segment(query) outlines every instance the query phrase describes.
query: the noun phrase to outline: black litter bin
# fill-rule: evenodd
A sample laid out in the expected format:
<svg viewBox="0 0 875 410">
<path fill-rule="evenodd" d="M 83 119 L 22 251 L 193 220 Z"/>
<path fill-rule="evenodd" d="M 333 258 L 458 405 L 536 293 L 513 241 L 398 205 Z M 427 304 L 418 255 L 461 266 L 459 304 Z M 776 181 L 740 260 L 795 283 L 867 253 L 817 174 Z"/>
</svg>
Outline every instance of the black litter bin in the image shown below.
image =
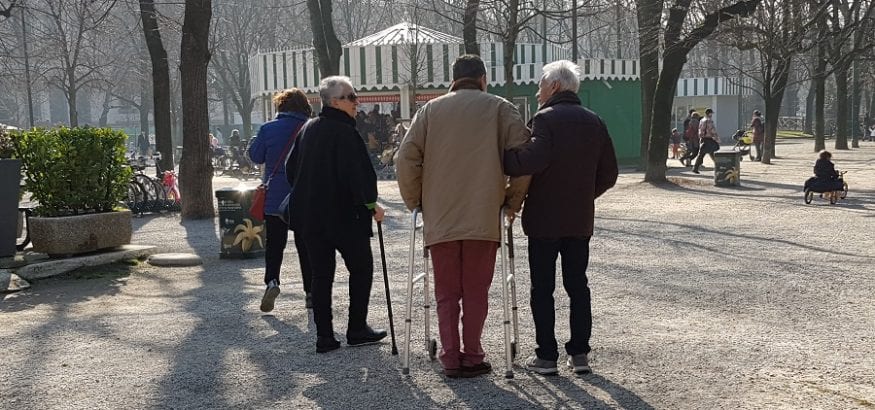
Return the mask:
<svg viewBox="0 0 875 410">
<path fill-rule="evenodd" d="M 743 153 L 738 151 L 718 151 L 714 153 L 715 167 L 715 186 L 729 187 L 736 186 L 740 186 L 740 164 Z"/>
<path fill-rule="evenodd" d="M 249 213 L 255 188 L 248 188 L 243 190 L 230 188 L 225 188 L 215 191 L 218 204 L 220 237 L 220 258 L 248 258 L 263 257 L 265 250 L 265 227 L 263 221 L 252 217 Z"/>
</svg>

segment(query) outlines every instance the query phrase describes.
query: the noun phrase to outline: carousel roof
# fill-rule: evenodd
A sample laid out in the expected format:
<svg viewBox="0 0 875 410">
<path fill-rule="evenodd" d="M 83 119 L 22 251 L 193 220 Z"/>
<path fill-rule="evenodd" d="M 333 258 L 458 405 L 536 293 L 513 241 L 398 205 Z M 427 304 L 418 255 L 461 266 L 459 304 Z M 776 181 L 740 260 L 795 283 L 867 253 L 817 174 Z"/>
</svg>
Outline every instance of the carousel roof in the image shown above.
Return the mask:
<svg viewBox="0 0 875 410">
<path fill-rule="evenodd" d="M 347 44 L 346 47 L 359 47 L 410 44 L 462 44 L 464 39 L 431 29 L 406 22 L 403 22 L 376 33 Z"/>
</svg>

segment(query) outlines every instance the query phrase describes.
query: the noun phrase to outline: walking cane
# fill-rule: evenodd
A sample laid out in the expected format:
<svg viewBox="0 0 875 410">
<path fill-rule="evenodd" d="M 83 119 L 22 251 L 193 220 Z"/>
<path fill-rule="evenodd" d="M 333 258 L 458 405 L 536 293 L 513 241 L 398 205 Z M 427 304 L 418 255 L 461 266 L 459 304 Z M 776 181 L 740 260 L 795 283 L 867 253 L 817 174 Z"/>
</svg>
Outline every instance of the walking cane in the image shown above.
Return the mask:
<svg viewBox="0 0 875 410">
<path fill-rule="evenodd" d="M 382 226 L 381 222 L 379 220 L 377 224 L 381 258 L 387 304 L 391 338 L 392 344 L 392 349 L 391 351 L 392 355 L 397 355 L 398 353 L 394 328 L 394 323 L 391 302 L 389 283 L 384 245 Z"/>
</svg>

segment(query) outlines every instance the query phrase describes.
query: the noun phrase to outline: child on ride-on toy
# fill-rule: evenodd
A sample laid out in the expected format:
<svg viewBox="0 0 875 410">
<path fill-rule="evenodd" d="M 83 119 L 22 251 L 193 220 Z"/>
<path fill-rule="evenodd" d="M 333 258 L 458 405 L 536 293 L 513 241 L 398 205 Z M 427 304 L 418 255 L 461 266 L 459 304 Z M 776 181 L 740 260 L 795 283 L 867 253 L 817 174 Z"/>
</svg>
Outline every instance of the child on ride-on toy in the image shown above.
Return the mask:
<svg viewBox="0 0 875 410">
<path fill-rule="evenodd" d="M 816 162 L 814 168 L 814 177 L 810 178 L 805 182 L 804 189 L 822 193 L 843 190 L 843 182 L 839 177 L 840 173 L 836 171 L 834 164 L 831 161 L 831 153 L 823 149 L 819 154 L 819 158 Z"/>
</svg>

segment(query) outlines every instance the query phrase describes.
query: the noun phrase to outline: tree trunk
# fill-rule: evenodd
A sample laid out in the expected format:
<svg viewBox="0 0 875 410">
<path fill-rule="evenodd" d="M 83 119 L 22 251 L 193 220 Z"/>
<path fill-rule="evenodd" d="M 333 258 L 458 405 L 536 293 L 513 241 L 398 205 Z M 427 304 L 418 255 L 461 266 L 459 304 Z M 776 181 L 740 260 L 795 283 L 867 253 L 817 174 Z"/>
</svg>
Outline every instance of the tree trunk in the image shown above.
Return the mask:
<svg viewBox="0 0 875 410">
<path fill-rule="evenodd" d="M 866 130 L 866 126 L 860 124 L 861 101 L 862 97 L 861 89 L 863 85 L 860 79 L 860 68 L 859 58 L 855 58 L 853 63 L 851 110 L 851 120 L 852 148 L 859 148 L 860 134 Z"/>
<path fill-rule="evenodd" d="M 319 70 L 322 78 L 337 75 L 339 71 L 342 49 L 333 25 L 331 0 L 307 0 L 308 9 L 310 17 L 311 27 L 313 31 L 313 41 Z"/>
<path fill-rule="evenodd" d="M 836 98 L 835 102 L 836 108 L 836 131 L 834 136 L 835 142 L 834 149 L 839 150 L 845 150 L 849 149 L 848 142 L 848 119 L 849 115 L 848 98 L 848 65 L 840 65 L 835 68 L 834 72 L 836 87 Z"/>
<path fill-rule="evenodd" d="M 249 140 L 252 135 L 252 110 L 251 108 L 248 110 L 241 110 L 240 113 L 243 126 L 243 130 L 241 131 L 242 137 Z"/>
<path fill-rule="evenodd" d="M 150 54 L 152 70 L 152 87 L 153 111 L 155 131 L 156 149 L 163 154 L 160 163 L 160 168 L 167 170 L 174 169 L 174 158 L 175 152 L 172 134 L 171 109 L 170 103 L 171 99 L 169 65 L 166 49 L 164 48 L 157 21 L 157 16 L 153 0 L 140 0 L 140 11 L 146 43 Z M 141 100 L 141 105 L 146 105 L 145 100 Z M 145 130 L 148 134 L 148 125 Z"/>
<path fill-rule="evenodd" d="M 654 95 L 659 79 L 659 16 L 662 8 L 660 0 L 638 0 L 639 45 L 642 107 L 641 118 L 640 158 L 639 163 L 641 170 L 646 169 L 649 147 Z"/>
<path fill-rule="evenodd" d="M 209 132 L 208 100 L 207 85 L 210 54 L 208 46 L 211 15 L 211 0 L 186 0 L 181 45 L 181 82 L 183 117 L 183 152 L 180 164 L 180 187 L 182 199 L 182 218 L 187 219 L 213 218 L 215 214 L 212 197 L 212 179 L 213 171 L 210 159 L 209 142 L 207 136 Z"/>
<path fill-rule="evenodd" d="M 68 73 L 67 78 L 68 83 L 67 87 L 69 91 L 67 97 L 69 115 L 70 127 L 73 128 L 78 127 L 77 93 L 78 94 L 76 87 L 75 81 L 72 73 Z"/>
<path fill-rule="evenodd" d="M 807 134 L 813 134 L 813 123 L 814 105 L 816 94 L 814 83 L 813 80 L 809 86 L 809 90 L 807 94 L 805 116 L 803 128 L 803 132 Z"/>
<path fill-rule="evenodd" d="M 137 107 L 139 115 L 140 131 L 144 133 L 148 137 L 150 133 L 149 120 L 149 114 L 150 110 L 147 101 L 149 97 L 148 88 L 148 83 L 141 81 L 140 86 L 140 103 Z M 157 142 L 156 144 L 156 150 L 157 148 Z"/>
<path fill-rule="evenodd" d="M 645 175 L 645 182 L 666 182 L 666 174 L 669 139 L 671 132 L 671 112 L 678 79 L 686 62 L 686 52 L 667 51 L 663 61 L 663 65 L 655 91 L 652 106 L 652 116 L 649 140 L 649 150 Z"/>
<path fill-rule="evenodd" d="M 477 28 L 476 28 L 478 9 L 479 9 L 480 0 L 467 0 L 466 6 L 463 19 L 463 36 L 465 51 L 466 54 L 473 54 L 480 55 L 479 45 L 477 42 Z"/>
<path fill-rule="evenodd" d="M 827 64 L 825 47 L 821 46 L 818 51 L 818 61 L 815 69 L 815 73 L 813 80 L 815 90 L 814 119 L 815 131 L 814 129 L 815 142 L 814 151 L 818 152 L 825 149 L 825 103 L 826 81 L 826 70 Z"/>
<path fill-rule="evenodd" d="M 771 159 L 776 157 L 776 152 L 775 148 L 778 123 L 782 103 L 789 77 L 791 60 L 785 61 L 779 60 L 775 62 L 776 65 L 774 82 L 764 91 L 765 99 L 765 131 L 762 158 L 761 161 L 764 164 L 771 164 Z"/>
<path fill-rule="evenodd" d="M 508 4 L 507 31 L 503 39 L 503 60 L 505 87 L 505 96 L 509 101 L 513 102 L 513 92 L 515 84 L 514 80 L 515 76 L 513 70 L 515 64 L 514 57 L 518 34 L 520 29 L 518 24 L 519 6 L 519 0 L 509 0 Z"/>
<path fill-rule="evenodd" d="M 104 93 L 104 98 L 102 106 L 101 114 L 98 121 L 98 126 L 102 128 L 107 127 L 108 123 L 108 114 L 111 109 L 111 95 L 108 91 Z"/>
</svg>

